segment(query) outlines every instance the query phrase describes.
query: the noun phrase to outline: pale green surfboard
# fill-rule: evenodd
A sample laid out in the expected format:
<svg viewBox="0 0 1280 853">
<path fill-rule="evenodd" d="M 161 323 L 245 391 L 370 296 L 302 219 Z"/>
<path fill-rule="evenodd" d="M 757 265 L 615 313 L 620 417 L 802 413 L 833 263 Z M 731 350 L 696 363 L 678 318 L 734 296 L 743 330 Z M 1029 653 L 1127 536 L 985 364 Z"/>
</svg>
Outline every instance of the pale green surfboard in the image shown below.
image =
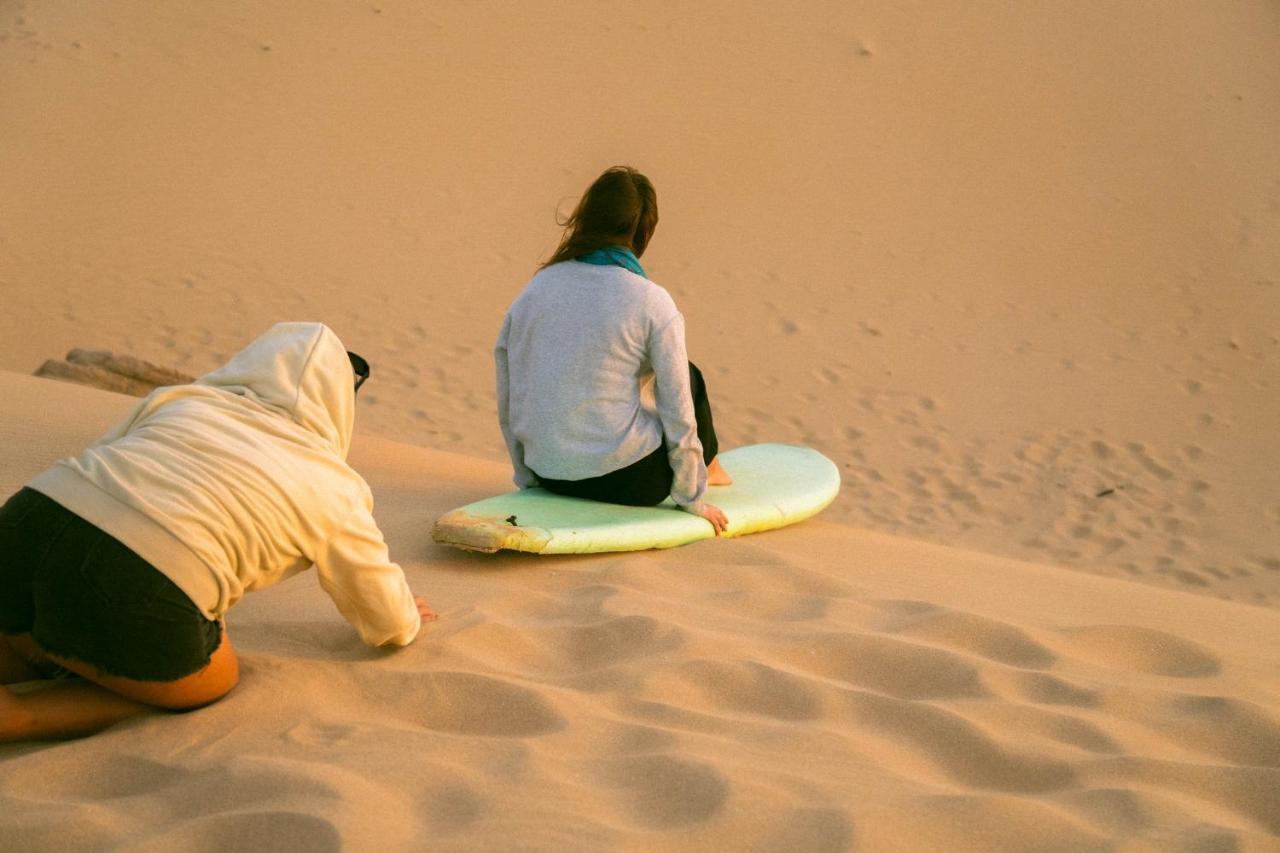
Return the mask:
<svg viewBox="0 0 1280 853">
<path fill-rule="evenodd" d="M 715 536 L 709 521 L 677 509 L 669 500 L 658 507 L 630 507 L 557 496 L 536 487 L 507 493 L 458 508 L 437 519 L 432 532 L 434 541 L 469 550 L 492 552 L 503 549 L 544 554 L 611 552 L 673 547 Z M 708 488 L 707 500 L 723 510 L 730 521 L 725 536 L 740 536 L 793 524 L 815 515 L 835 499 L 841 482 L 836 464 L 813 449 L 783 444 L 759 444 L 732 450 L 719 455 L 723 465 L 735 481 L 729 486 Z"/>
</svg>

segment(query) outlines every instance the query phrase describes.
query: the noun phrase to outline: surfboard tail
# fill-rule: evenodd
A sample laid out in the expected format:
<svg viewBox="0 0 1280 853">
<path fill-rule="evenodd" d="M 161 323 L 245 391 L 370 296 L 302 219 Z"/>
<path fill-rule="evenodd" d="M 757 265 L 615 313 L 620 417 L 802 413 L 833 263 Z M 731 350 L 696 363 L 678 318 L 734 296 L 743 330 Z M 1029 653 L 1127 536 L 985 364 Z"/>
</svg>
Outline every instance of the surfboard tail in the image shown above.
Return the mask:
<svg viewBox="0 0 1280 853">
<path fill-rule="evenodd" d="M 551 537 L 547 531 L 536 528 L 519 527 L 509 519 L 475 516 L 463 511 L 455 510 L 439 518 L 432 527 L 432 537 L 435 542 L 466 550 L 485 553 L 493 553 L 502 549 L 509 549 L 537 553 L 543 549 Z"/>
</svg>

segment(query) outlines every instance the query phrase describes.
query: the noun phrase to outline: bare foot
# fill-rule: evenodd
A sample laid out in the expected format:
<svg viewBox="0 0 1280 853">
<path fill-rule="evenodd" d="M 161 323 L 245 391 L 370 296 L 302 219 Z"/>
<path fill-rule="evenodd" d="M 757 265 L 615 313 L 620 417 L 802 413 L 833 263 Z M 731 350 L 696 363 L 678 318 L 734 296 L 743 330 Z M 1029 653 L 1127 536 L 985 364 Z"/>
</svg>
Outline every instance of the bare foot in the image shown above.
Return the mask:
<svg viewBox="0 0 1280 853">
<path fill-rule="evenodd" d="M 718 486 L 729 485 L 733 483 L 733 479 L 721 464 L 717 455 L 707 467 L 708 477 L 707 482 L 709 486 Z"/>
</svg>

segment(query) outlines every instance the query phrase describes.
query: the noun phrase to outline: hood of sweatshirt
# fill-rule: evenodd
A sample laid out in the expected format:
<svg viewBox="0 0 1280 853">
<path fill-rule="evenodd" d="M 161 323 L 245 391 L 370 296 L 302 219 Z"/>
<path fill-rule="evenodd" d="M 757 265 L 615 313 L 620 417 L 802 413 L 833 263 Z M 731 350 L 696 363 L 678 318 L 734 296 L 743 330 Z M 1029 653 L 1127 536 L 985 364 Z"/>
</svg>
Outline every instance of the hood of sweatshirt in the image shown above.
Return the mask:
<svg viewBox="0 0 1280 853">
<path fill-rule="evenodd" d="M 276 324 L 237 354 L 222 367 L 199 378 L 195 383 L 246 397 L 283 414 L 300 426 L 321 438 L 324 444 L 345 460 L 353 433 L 355 404 L 354 375 L 345 347 L 333 331 L 321 323 L 288 322 Z"/>
</svg>

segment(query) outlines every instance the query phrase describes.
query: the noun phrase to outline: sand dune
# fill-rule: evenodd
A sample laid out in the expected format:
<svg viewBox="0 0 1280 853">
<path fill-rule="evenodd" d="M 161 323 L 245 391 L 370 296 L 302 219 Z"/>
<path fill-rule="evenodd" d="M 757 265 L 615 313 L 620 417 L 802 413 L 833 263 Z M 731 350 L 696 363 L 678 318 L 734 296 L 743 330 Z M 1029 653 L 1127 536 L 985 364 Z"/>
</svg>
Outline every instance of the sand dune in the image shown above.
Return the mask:
<svg viewBox="0 0 1280 853">
<path fill-rule="evenodd" d="M 373 363 L 352 460 L 369 477 L 393 552 L 442 616 L 417 645 L 389 655 L 364 648 L 308 575 L 249 598 L 230 615 L 245 680 L 225 701 L 193 714 L 139 719 L 84 741 L 0 748 L 0 849 L 14 849 L 1142 851 L 1280 850 L 1280 495 L 1274 423 L 1280 422 L 1280 34 L 1275 3 L 898 3 L 420 3 L 386 0 L 172 3 L 0 2 L 0 430 L 0 490 L 8 490 L 102 431 L 131 401 L 24 375 L 75 347 L 124 353 L 194 375 L 212 369 L 276 320 L 322 320 Z M 565 558 L 466 555 L 432 545 L 429 524 L 441 512 L 507 487 L 509 479 L 495 416 L 490 349 L 505 308 L 556 241 L 555 219 L 605 166 L 635 164 L 655 181 L 663 218 L 643 263 L 685 313 L 691 354 L 707 376 L 724 446 L 774 440 L 815 446 L 841 466 L 843 494 L 819 519 L 776 533 L 655 553 Z"/>
<path fill-rule="evenodd" d="M 1272 606 L 1280 593 L 1280 497 L 1271 424 L 1280 421 L 1280 241 L 1280 81 L 1275 10 L 1270 2 L 1133 4 L 809 4 L 807 12 L 717 3 L 546 5 L 480 13 L 470 4 L 247 2 L 156 8 L 133 0 L 79 6 L 24 0 L 0 8 L 0 151 L 15 167 L 0 174 L 0 368 L 24 373 L 74 347 L 113 349 L 196 374 L 213 368 L 276 319 L 323 320 L 375 364 L 361 423 L 375 434 L 500 462 L 489 352 L 504 309 L 556 240 L 555 217 L 603 167 L 627 160 L 652 175 L 663 219 L 644 263 L 686 313 L 691 352 L 707 373 L 726 441 L 808 443 L 839 461 L 849 487 L 828 517 L 879 531 Z M 585 68 L 608 88 L 580 85 Z"/>
<path fill-rule="evenodd" d="M 376 849 L 1251 850 L 1276 849 L 1280 828 L 1280 617 L 1265 609 L 871 533 L 820 520 L 773 533 L 658 552 L 580 557 L 476 556 L 432 544 L 429 523 L 442 510 L 505 486 L 500 465 L 362 435 L 352 460 L 369 478 L 393 552 L 442 615 L 417 644 L 391 654 L 365 648 L 307 574 L 244 600 L 228 620 L 244 664 L 244 681 L 227 699 L 197 713 L 139 719 L 82 742 L 5 747 L 0 794 L 7 850 L 129 845 L 130 849 Z M 111 423 L 132 401 L 97 391 L 4 373 L 0 482 L 6 489 Z"/>
</svg>

